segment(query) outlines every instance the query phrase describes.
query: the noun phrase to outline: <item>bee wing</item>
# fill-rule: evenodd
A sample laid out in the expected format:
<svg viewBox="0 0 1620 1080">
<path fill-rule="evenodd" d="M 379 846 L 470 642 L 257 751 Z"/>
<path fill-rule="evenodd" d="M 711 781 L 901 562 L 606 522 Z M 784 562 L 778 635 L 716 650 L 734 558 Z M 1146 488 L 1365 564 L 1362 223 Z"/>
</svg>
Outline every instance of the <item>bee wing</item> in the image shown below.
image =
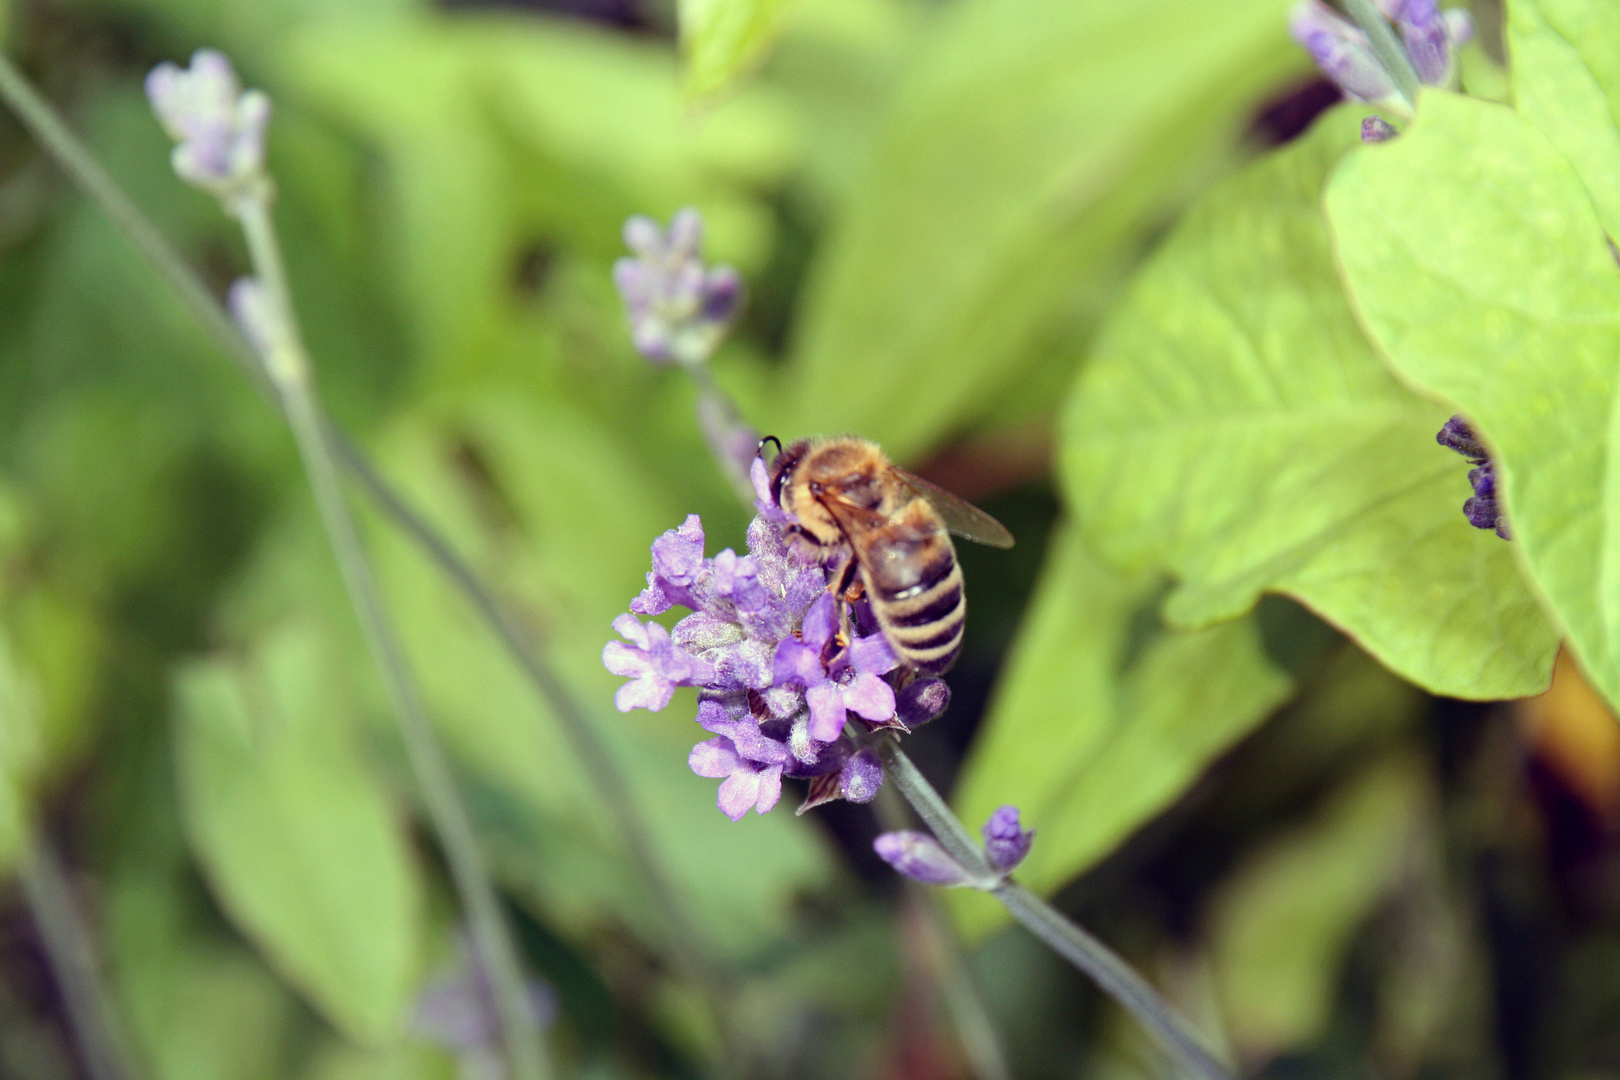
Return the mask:
<svg viewBox="0 0 1620 1080">
<path fill-rule="evenodd" d="M 1015 542 L 1011 533 L 993 517 L 943 488 L 897 467 L 892 467 L 899 478 L 932 505 L 950 532 L 976 543 L 998 548 L 1012 548 Z"/>
</svg>

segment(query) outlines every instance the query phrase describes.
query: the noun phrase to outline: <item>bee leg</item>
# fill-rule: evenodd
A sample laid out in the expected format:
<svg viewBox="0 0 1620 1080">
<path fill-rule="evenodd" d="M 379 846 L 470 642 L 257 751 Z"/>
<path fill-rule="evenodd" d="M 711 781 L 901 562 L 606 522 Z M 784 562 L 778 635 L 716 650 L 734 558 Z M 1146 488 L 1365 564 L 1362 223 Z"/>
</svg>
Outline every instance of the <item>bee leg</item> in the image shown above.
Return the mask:
<svg viewBox="0 0 1620 1080">
<path fill-rule="evenodd" d="M 853 631 L 848 603 L 852 601 L 850 595 L 851 591 L 859 589 L 861 580 L 857 572 L 858 567 L 852 551 L 846 551 L 829 577 L 828 589 L 839 599 L 839 618 L 838 643 L 841 648 L 847 645 L 853 638 Z"/>
</svg>

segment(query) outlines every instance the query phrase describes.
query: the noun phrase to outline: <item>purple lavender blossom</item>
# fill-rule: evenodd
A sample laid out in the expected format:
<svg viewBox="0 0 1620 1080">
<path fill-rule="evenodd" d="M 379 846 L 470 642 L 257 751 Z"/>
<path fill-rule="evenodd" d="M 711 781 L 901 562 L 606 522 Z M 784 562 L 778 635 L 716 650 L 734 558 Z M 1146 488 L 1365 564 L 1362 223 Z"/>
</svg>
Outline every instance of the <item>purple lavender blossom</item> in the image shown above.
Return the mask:
<svg viewBox="0 0 1620 1080">
<path fill-rule="evenodd" d="M 623 240 L 634 255 L 615 262 L 614 279 L 629 316 L 632 339 L 638 351 L 653 362 L 698 365 L 707 360 L 722 339 L 741 302 L 742 286 L 738 274 L 729 267 L 706 268 L 700 256 L 703 227 L 701 215 L 692 207 L 677 212 L 665 231 L 650 218 L 637 215 L 626 222 Z"/>
<path fill-rule="evenodd" d="M 825 659 L 838 628 L 837 602 L 831 593 L 824 593 L 810 608 L 803 619 L 802 640 L 784 639 L 779 643 L 774 659 L 774 685 L 802 687 L 809 710 L 809 737 L 820 742 L 834 742 L 842 731 L 848 711 L 875 722 L 887 721 L 897 714 L 894 689 L 880 677 L 898 666 L 898 658 L 881 634 L 856 638 L 828 664 Z"/>
<path fill-rule="evenodd" d="M 613 625 L 629 642 L 609 642 L 602 655 L 609 670 L 634 680 L 614 695 L 619 708 L 665 708 L 677 686 L 700 686 L 697 723 L 713 737 L 694 747 L 688 763 L 696 774 L 722 781 L 717 804 L 735 821 L 751 808 L 763 814 L 777 804 L 783 778 L 807 779 L 811 790 L 801 811 L 835 797 L 867 802 L 884 780 L 881 761 L 858 741 L 880 727 L 899 726 L 895 688 L 885 678 L 899 663 L 881 634 L 841 636 L 840 626 L 860 626 L 860 615 L 844 616 L 840 600 L 829 593 L 826 568 L 794 559 L 784 539 L 785 514 L 764 507 L 748 528 L 748 554 L 725 550 L 707 559 L 702 523 L 695 514 L 654 541 L 646 586 Z M 943 708 L 949 693 L 938 680 L 925 680 L 907 695 L 909 715 L 921 722 Z M 661 615 L 677 604 L 691 610 L 670 632 L 634 617 Z M 762 502 L 769 498 L 763 465 L 757 461 L 751 479 Z"/>
<path fill-rule="evenodd" d="M 643 624 L 632 615 L 623 613 L 613 621 L 613 628 L 630 643 L 610 641 L 603 647 L 603 665 L 613 674 L 634 680 L 616 690 L 614 697 L 616 708 L 623 713 L 639 707 L 657 711 L 668 705 L 677 686 L 700 686 L 712 680 L 715 674 L 713 667 L 701 658 L 676 648 L 668 631 L 656 623 Z"/>
<path fill-rule="evenodd" d="M 1460 416 L 1452 416 L 1436 436 L 1436 441 L 1466 458 L 1475 467 L 1467 474 L 1475 494 L 1463 503 L 1464 515 L 1472 526 L 1483 530 L 1494 530 L 1504 541 L 1512 538 L 1497 497 L 1495 465 L 1483 443 L 1467 422 Z"/>
<path fill-rule="evenodd" d="M 918 831 L 903 830 L 883 833 L 875 838 L 873 846 L 877 854 L 903 875 L 926 884 L 942 886 L 958 886 L 970 884 L 972 877 L 932 836 Z"/>
<path fill-rule="evenodd" d="M 238 196 L 264 193 L 269 182 L 264 173 L 264 137 L 271 110 L 269 98 L 255 89 L 244 92 L 228 59 L 216 50 L 202 49 L 194 53 L 188 70 L 166 62 L 155 67 L 146 78 L 146 91 L 150 104 L 166 131 L 177 143 L 171 156 L 174 169 L 183 180 L 228 201 Z"/>
<path fill-rule="evenodd" d="M 1022 862 L 1030 850 L 1034 836 L 1034 831 L 1020 829 L 1020 812 L 1015 806 L 1006 805 L 996 810 L 982 828 L 986 856 L 990 864 L 997 872 L 1005 874 Z"/>
</svg>

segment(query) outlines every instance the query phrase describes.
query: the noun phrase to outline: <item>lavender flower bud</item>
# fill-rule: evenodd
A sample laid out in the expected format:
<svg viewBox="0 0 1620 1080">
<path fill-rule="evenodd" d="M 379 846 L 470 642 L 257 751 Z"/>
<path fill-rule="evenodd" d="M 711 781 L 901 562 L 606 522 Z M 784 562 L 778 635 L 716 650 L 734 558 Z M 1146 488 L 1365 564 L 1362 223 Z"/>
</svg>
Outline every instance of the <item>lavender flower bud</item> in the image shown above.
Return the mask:
<svg viewBox="0 0 1620 1080">
<path fill-rule="evenodd" d="M 1473 39 L 1475 31 L 1474 21 L 1469 11 L 1459 8 L 1446 9 L 1442 14 L 1445 24 L 1447 38 L 1452 47 L 1461 47 Z"/>
<path fill-rule="evenodd" d="M 845 799 L 853 803 L 868 803 L 875 797 L 882 785 L 884 777 L 884 768 L 877 754 L 872 749 L 862 749 L 848 759 L 838 774 L 839 794 Z"/>
<path fill-rule="evenodd" d="M 1419 79 L 1426 84 L 1439 86 L 1449 82 L 1452 67 L 1448 43 L 1447 23 L 1440 13 L 1436 0 L 1405 0 L 1395 18 L 1405 46 Z"/>
<path fill-rule="evenodd" d="M 177 144 L 172 155 L 173 168 L 183 180 L 228 202 L 243 196 L 264 196 L 270 184 L 264 170 L 264 137 L 271 110 L 269 98 L 257 90 L 243 91 L 228 58 L 214 50 L 202 49 L 195 52 L 188 70 L 166 62 L 155 67 L 146 78 L 146 93 L 157 118 Z"/>
<path fill-rule="evenodd" d="M 1437 434 L 1436 440 L 1440 445 L 1450 448 L 1477 465 L 1488 459 L 1488 453 L 1470 426 L 1461 416 L 1457 415 L 1450 418 Z"/>
<path fill-rule="evenodd" d="M 1001 807 L 993 813 L 982 829 L 986 856 L 992 867 L 1000 873 L 1008 873 L 1023 861 L 1031 847 L 1034 836 L 1034 830 L 1025 831 L 1020 828 L 1020 811 L 1015 807 L 1009 805 Z"/>
<path fill-rule="evenodd" d="M 907 729 L 914 729 L 934 719 L 945 711 L 950 701 L 950 689 L 943 679 L 925 678 L 912 682 L 896 695 L 896 719 Z"/>
<path fill-rule="evenodd" d="M 1302 0 L 1290 12 L 1290 34 L 1310 52 L 1319 69 L 1349 96 L 1368 102 L 1383 102 L 1399 96 L 1394 81 L 1378 60 L 1364 33 L 1318 0 Z"/>
<path fill-rule="evenodd" d="M 701 214 L 689 207 L 676 213 L 666 232 L 651 219 L 639 215 L 626 221 L 623 238 L 634 257 L 620 259 L 614 266 L 614 280 L 625 305 L 635 348 L 656 363 L 700 364 L 707 360 L 721 341 L 740 305 L 742 290 L 740 277 L 729 267 L 705 268 L 700 253 L 703 230 Z"/>
<path fill-rule="evenodd" d="M 1365 143 L 1379 143 L 1390 140 L 1396 136 L 1397 132 L 1395 128 L 1378 116 L 1368 116 L 1362 120 L 1360 135 L 1361 141 Z"/>
<path fill-rule="evenodd" d="M 906 830 L 879 834 L 874 841 L 874 850 L 899 873 L 923 883 L 944 886 L 959 886 L 969 884 L 972 878 L 944 849 L 932 836 L 917 831 Z"/>
</svg>

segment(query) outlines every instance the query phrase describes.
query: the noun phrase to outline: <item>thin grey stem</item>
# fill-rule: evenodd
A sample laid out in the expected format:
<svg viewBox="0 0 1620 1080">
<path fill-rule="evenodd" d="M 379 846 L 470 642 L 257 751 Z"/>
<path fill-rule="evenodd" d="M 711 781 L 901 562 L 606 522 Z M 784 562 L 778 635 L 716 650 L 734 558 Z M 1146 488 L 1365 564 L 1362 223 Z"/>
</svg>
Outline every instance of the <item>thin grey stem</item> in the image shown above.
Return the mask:
<svg viewBox="0 0 1620 1080">
<path fill-rule="evenodd" d="M 1375 54 L 1409 104 L 1415 106 L 1420 86 L 1420 81 L 1406 51 L 1389 24 L 1372 0 L 1343 0 L 1344 9 L 1365 33 Z"/>
<path fill-rule="evenodd" d="M 905 883 L 907 900 L 917 913 L 929 960 L 939 984 L 946 1008 L 975 1080 L 1010 1080 L 1011 1074 L 996 1026 L 969 968 L 959 943 L 940 904 L 937 891 L 909 879 Z M 882 828 L 887 831 L 905 829 L 909 825 L 901 797 L 888 787 L 879 790 L 874 808 Z"/>
<path fill-rule="evenodd" d="M 41 829 L 26 848 L 18 869 L 26 901 L 40 938 L 86 1070 L 92 1080 L 136 1080 L 139 1074 L 132 1061 L 100 968 L 92 935 L 55 848 Z"/>
<path fill-rule="evenodd" d="M 632 865 L 667 920 L 672 953 L 690 977 L 709 980 L 718 1011 L 728 994 L 725 973 L 707 960 L 677 892 L 653 854 L 654 847 L 621 768 L 585 710 L 546 663 L 467 562 L 386 481 L 355 445 L 323 414 L 322 425 L 338 461 L 387 516 L 406 531 L 481 613 L 557 718 L 603 803 L 609 807 L 624 838 Z M 255 351 L 185 260 L 149 222 L 4 55 L 0 53 L 0 94 L 45 148 L 171 287 L 245 376 L 280 408 L 284 408 Z"/>
<path fill-rule="evenodd" d="M 990 891 L 1020 923 L 1094 981 L 1144 1026 L 1186 1069 L 1203 1080 L 1232 1080 L 1232 1074 L 1205 1046 L 1201 1036 L 1138 973 L 1108 947 L 1022 886 L 1008 879 Z M 991 873 L 981 849 L 933 787 L 891 738 L 878 744 L 897 788 L 933 831 L 936 838 L 959 863 L 977 877 Z"/>
<path fill-rule="evenodd" d="M 540 1036 L 529 1015 L 519 958 L 469 815 L 422 702 L 339 482 L 335 457 L 326 437 L 327 427 L 316 402 L 309 362 L 297 333 L 275 233 L 265 200 L 248 198 L 236 206 L 260 286 L 264 289 L 276 322 L 266 346 L 265 367 L 282 398 L 320 514 L 356 614 L 390 698 L 429 817 L 438 836 L 485 971 L 489 976 L 508 1060 L 515 1080 L 546 1080 L 553 1074 Z"/>
<path fill-rule="evenodd" d="M 654 854 L 654 845 L 627 779 L 583 707 L 551 669 L 542 662 L 539 651 L 475 573 L 444 539 L 376 473 L 375 469 L 342 434 L 329 425 L 328 437 L 338 458 L 384 512 L 413 537 L 446 576 L 463 592 L 549 705 L 625 840 L 629 858 L 665 918 L 671 951 L 689 976 L 725 987 L 724 977 L 697 948 L 698 933 L 685 914 L 685 907 Z"/>
</svg>

